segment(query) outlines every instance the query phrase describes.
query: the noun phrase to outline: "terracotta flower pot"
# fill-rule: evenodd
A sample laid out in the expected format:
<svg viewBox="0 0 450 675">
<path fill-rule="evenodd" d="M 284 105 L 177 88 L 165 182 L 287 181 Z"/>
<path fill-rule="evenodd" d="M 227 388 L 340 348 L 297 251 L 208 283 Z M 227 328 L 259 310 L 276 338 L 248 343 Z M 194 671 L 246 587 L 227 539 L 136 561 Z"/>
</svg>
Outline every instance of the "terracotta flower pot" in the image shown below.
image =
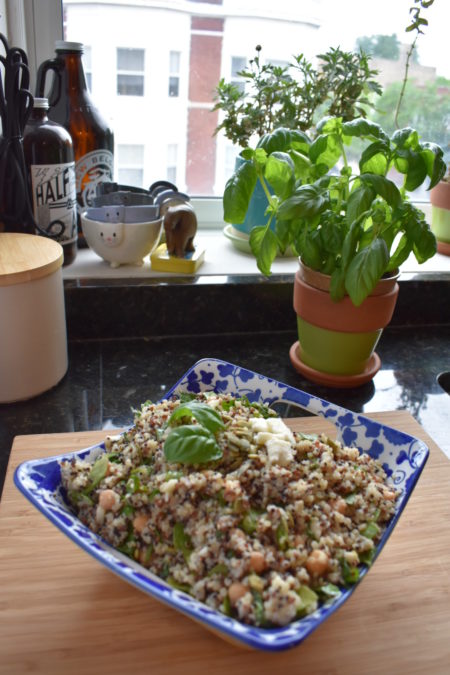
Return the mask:
<svg viewBox="0 0 450 675">
<path fill-rule="evenodd" d="M 382 364 L 378 356 L 374 351 L 383 329 L 391 320 L 398 294 L 397 275 L 381 280 L 372 293 L 359 307 L 355 307 L 347 295 L 339 303 L 332 300 L 329 292 L 330 284 L 330 277 L 307 267 L 300 263 L 300 268 L 296 274 L 294 285 L 294 308 L 297 314 L 298 341 L 292 346 L 290 356 L 294 367 L 309 379 L 328 386 L 345 387 L 357 386 L 371 380 Z"/>
<path fill-rule="evenodd" d="M 444 181 L 440 181 L 430 192 L 430 200 L 432 208 L 431 221 L 431 228 L 436 237 L 438 252 L 445 255 L 450 255 L 450 182 Z"/>
</svg>

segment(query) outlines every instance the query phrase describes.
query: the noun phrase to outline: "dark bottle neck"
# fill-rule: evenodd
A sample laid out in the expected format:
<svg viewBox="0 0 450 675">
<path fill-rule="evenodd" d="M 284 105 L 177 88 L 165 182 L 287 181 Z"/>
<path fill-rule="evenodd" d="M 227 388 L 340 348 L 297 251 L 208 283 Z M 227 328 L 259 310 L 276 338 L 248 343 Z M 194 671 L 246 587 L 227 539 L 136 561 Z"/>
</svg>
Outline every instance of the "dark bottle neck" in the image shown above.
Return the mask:
<svg viewBox="0 0 450 675">
<path fill-rule="evenodd" d="M 48 109 L 44 108 L 33 108 L 32 112 L 30 116 L 30 120 L 33 121 L 44 123 L 48 122 Z"/>
<path fill-rule="evenodd" d="M 82 63 L 81 52 L 65 52 L 57 52 L 57 59 L 61 61 L 64 65 L 61 71 L 61 74 L 63 82 L 62 86 L 66 90 L 67 94 L 74 96 L 81 96 L 89 99 L 89 97 L 83 65 Z"/>
</svg>

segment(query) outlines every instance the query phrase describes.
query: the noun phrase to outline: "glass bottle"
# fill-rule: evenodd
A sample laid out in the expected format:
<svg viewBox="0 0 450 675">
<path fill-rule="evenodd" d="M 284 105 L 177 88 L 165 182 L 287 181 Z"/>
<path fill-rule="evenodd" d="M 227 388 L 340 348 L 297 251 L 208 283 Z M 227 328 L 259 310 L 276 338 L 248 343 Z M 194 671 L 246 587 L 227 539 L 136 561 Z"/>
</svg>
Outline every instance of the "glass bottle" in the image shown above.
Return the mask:
<svg viewBox="0 0 450 675">
<path fill-rule="evenodd" d="M 37 72 L 37 96 L 44 96 L 46 74 L 51 69 L 55 74 L 49 95 L 49 118 L 65 127 L 72 137 L 76 169 L 76 187 L 78 207 L 78 227 L 79 245 L 85 245 L 80 222 L 80 213 L 87 207 L 92 205 L 96 192 L 96 186 L 100 182 L 113 180 L 113 167 L 114 137 L 113 132 L 95 105 L 88 90 L 82 61 L 83 45 L 77 42 L 55 41 L 56 58 L 43 62 Z"/>
<path fill-rule="evenodd" d="M 23 143 L 25 160 L 28 170 L 29 185 L 35 221 L 41 229 L 52 235 L 56 235 L 56 240 L 62 245 L 64 254 L 64 265 L 72 264 L 77 252 L 77 219 L 76 196 L 75 163 L 71 136 L 64 127 L 48 119 L 47 113 L 49 107 L 47 98 L 35 98 L 33 109 L 24 130 Z"/>
</svg>

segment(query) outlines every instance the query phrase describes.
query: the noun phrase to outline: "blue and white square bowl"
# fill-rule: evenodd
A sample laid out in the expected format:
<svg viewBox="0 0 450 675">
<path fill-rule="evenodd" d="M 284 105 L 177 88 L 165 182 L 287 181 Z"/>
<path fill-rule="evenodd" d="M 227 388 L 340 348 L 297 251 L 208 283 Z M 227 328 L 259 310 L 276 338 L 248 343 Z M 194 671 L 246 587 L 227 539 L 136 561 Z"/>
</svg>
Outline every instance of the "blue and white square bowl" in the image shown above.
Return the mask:
<svg viewBox="0 0 450 675">
<path fill-rule="evenodd" d="M 347 588 L 330 604 L 320 606 L 314 613 L 283 627 L 266 629 L 247 625 L 210 608 L 188 595 L 167 585 L 164 581 L 113 548 L 83 525 L 73 513 L 64 498 L 64 492 L 61 488 L 60 461 L 76 456 L 92 460 L 106 449 L 102 443 L 83 450 L 54 457 L 24 462 L 17 468 L 14 478 L 15 484 L 25 497 L 68 537 L 109 569 L 141 590 L 202 624 L 222 637 L 246 647 L 274 652 L 294 647 L 300 643 L 347 600 L 356 587 Z M 272 406 L 276 403 L 290 404 L 331 421 L 335 425 L 337 438 L 347 445 L 358 447 L 380 461 L 392 482 L 401 493 L 396 505 L 396 512 L 377 547 L 376 556 L 386 543 L 408 500 L 425 465 L 429 452 L 426 446 L 421 440 L 277 381 L 233 364 L 212 358 L 201 360 L 188 370 L 166 395 L 213 390 L 219 393 L 228 393 L 238 396 L 247 396 L 250 401 Z M 360 571 L 360 583 L 368 570 L 363 564 Z"/>
</svg>

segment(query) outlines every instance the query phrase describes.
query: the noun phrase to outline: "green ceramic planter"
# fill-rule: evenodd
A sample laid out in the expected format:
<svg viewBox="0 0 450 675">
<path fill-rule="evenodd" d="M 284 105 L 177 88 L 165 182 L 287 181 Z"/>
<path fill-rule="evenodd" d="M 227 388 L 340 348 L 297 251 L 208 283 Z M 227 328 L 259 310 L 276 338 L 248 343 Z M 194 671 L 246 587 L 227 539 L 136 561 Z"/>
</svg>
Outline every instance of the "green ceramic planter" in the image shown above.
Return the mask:
<svg viewBox="0 0 450 675">
<path fill-rule="evenodd" d="M 294 282 L 294 306 L 297 316 L 298 340 L 291 348 L 290 357 L 295 368 L 309 379 L 325 386 L 345 387 L 357 386 L 371 380 L 380 367 L 381 363 L 375 349 L 384 328 L 390 322 L 394 310 L 399 288 L 396 281 L 397 275 L 381 280 L 373 291 L 360 306 L 355 307 L 347 295 L 340 302 L 333 302 L 330 295 L 330 277 L 310 269 L 300 263 L 300 268 L 296 274 Z"/>
<path fill-rule="evenodd" d="M 371 355 L 375 348 L 382 333 L 381 329 L 369 332 L 355 333 L 348 333 L 325 329 L 311 324 L 297 316 L 297 325 L 299 341 L 299 356 L 304 363 L 315 370 L 335 375 L 355 375 L 363 372 Z"/>
<path fill-rule="evenodd" d="M 430 191 L 431 213 L 431 228 L 436 237 L 438 252 L 446 255 L 450 255 L 450 182 L 443 180 Z"/>
</svg>

